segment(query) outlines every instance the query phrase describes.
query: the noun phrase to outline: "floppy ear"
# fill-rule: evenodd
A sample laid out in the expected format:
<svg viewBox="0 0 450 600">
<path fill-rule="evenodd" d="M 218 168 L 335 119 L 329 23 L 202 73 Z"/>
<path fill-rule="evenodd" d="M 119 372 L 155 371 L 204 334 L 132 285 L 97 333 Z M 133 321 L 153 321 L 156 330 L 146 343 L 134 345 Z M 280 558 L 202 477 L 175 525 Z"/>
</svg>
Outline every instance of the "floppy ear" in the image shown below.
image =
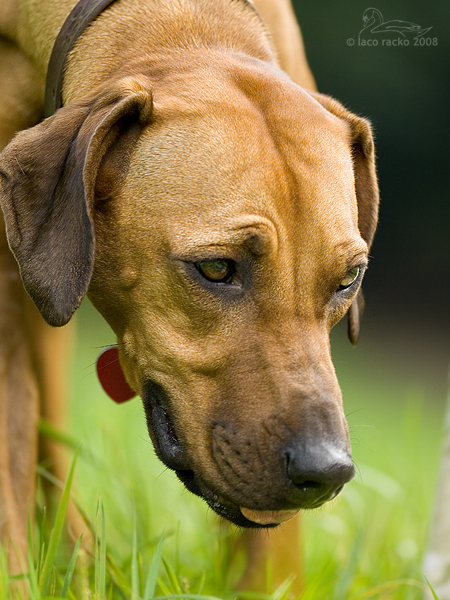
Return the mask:
<svg viewBox="0 0 450 600">
<path fill-rule="evenodd" d="M 379 194 L 375 164 L 375 155 L 373 138 L 369 122 L 355 115 L 346 109 L 337 101 L 327 96 L 311 92 L 314 97 L 329 111 L 347 122 L 350 128 L 350 141 L 352 149 L 354 177 L 358 211 L 358 230 L 370 249 L 374 236 L 378 218 Z M 348 335 L 353 346 L 358 343 L 360 329 L 360 319 L 364 304 L 364 299 L 360 290 L 351 305 L 348 314 Z"/>
<path fill-rule="evenodd" d="M 378 219 L 379 193 L 375 164 L 375 155 L 373 138 L 368 122 L 353 115 L 351 121 L 353 137 L 353 159 L 355 182 L 355 187 L 358 206 L 358 227 L 363 238 L 370 248 L 373 240 Z M 360 319 L 365 305 L 361 287 L 350 307 L 348 314 L 348 337 L 353 345 L 357 344 L 360 332 Z"/>
<path fill-rule="evenodd" d="M 0 200 L 4 214 L 9 245 L 19 264 L 23 284 L 44 318 L 51 326 L 66 325 L 88 290 L 94 264 L 95 242 L 93 222 L 94 195 L 98 171 L 105 153 L 131 128 L 137 138 L 136 125 L 143 126 L 150 116 L 152 104 L 149 82 L 143 78 L 122 80 L 114 89 L 107 89 L 93 97 L 71 103 L 38 125 L 18 134 L 0 155 Z"/>
</svg>

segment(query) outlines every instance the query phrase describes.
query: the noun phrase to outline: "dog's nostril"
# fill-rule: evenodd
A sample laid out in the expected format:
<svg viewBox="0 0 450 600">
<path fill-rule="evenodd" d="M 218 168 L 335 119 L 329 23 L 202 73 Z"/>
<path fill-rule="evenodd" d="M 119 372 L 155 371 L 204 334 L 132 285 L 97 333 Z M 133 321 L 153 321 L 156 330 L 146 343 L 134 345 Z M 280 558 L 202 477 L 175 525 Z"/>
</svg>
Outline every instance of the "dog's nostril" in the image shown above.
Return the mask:
<svg viewBox="0 0 450 600">
<path fill-rule="evenodd" d="M 296 483 L 296 485 L 306 492 L 310 490 L 312 490 L 320 488 L 322 484 L 318 482 L 314 481 L 307 480 L 301 483 Z"/>
<path fill-rule="evenodd" d="M 286 473 L 289 480 L 296 488 L 295 496 L 297 501 L 301 503 L 304 507 L 317 505 L 333 498 L 341 491 L 345 483 L 351 480 L 354 474 L 354 466 L 350 456 L 347 452 L 329 446 L 310 444 L 300 444 L 293 447 L 286 452 Z"/>
</svg>

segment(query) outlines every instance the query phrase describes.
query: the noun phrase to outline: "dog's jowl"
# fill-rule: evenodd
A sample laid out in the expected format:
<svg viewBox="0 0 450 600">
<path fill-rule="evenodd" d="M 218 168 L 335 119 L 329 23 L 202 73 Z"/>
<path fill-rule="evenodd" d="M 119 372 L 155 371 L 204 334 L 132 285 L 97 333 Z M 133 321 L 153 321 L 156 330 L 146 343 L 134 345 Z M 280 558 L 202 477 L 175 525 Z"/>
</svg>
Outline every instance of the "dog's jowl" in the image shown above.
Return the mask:
<svg viewBox="0 0 450 600">
<path fill-rule="evenodd" d="M 143 400 L 150 435 L 159 458 L 175 473 L 190 491 L 203 497 L 212 509 L 235 524 L 248 528 L 271 527 L 334 498 L 354 474 L 341 395 L 330 355 L 328 332 L 348 312 L 351 341 L 356 342 L 359 328 L 360 289 L 376 224 L 378 199 L 372 137 L 368 123 L 316 91 L 304 55 L 300 34 L 288 0 L 116 0 L 83 0 L 67 22 L 74 0 L 22 0 L 7 0 L 0 8 L 0 141 L 5 147 L 0 156 L 0 196 L 4 217 L 0 233 L 0 440 L 0 529 L 23 553 L 26 543 L 26 507 L 33 497 L 39 405 L 48 418 L 58 395 L 48 381 L 50 354 L 35 352 L 55 332 L 50 327 L 66 325 L 86 294 L 116 333 L 121 366 L 129 385 Z M 47 118 L 42 121 L 47 77 Z"/>
</svg>

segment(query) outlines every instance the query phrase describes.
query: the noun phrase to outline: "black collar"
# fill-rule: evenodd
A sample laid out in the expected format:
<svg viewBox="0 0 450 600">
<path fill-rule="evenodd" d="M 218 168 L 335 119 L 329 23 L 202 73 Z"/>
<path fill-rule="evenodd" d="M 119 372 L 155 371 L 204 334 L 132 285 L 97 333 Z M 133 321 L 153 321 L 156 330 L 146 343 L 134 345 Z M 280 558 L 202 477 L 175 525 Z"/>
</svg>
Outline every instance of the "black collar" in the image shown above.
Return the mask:
<svg viewBox="0 0 450 600">
<path fill-rule="evenodd" d="M 44 112 L 44 117 L 49 117 L 62 106 L 62 89 L 64 74 L 67 58 L 74 45 L 78 38 L 89 24 L 106 8 L 116 0 L 79 0 L 70 13 L 59 32 L 54 44 L 48 65 L 46 81 Z"/>
<path fill-rule="evenodd" d="M 78 38 L 90 23 L 96 19 L 102 11 L 116 0 L 79 0 L 70 13 L 59 32 L 54 44 L 50 58 L 47 71 L 44 110 L 44 116 L 49 117 L 62 107 L 62 88 L 65 68 L 68 56 Z M 240 0 L 251 6 L 256 13 L 257 11 L 250 0 Z"/>
</svg>

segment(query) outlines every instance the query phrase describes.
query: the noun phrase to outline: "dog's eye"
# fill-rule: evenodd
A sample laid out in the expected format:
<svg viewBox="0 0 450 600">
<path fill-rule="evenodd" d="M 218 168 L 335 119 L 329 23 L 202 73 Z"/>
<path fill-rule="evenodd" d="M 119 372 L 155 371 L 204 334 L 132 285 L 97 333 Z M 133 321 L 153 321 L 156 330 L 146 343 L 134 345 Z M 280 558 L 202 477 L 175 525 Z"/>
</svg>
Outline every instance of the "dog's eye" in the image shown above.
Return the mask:
<svg viewBox="0 0 450 600">
<path fill-rule="evenodd" d="M 338 291 L 342 291 L 347 289 L 351 287 L 355 283 L 359 276 L 361 269 L 358 265 L 348 271 L 344 278 L 342 279 L 338 288 Z"/>
<path fill-rule="evenodd" d="M 234 265 L 233 261 L 224 259 L 216 259 L 214 260 L 207 260 L 196 263 L 196 267 L 203 277 L 209 281 L 217 283 L 227 283 L 231 281 L 234 271 Z"/>
</svg>

